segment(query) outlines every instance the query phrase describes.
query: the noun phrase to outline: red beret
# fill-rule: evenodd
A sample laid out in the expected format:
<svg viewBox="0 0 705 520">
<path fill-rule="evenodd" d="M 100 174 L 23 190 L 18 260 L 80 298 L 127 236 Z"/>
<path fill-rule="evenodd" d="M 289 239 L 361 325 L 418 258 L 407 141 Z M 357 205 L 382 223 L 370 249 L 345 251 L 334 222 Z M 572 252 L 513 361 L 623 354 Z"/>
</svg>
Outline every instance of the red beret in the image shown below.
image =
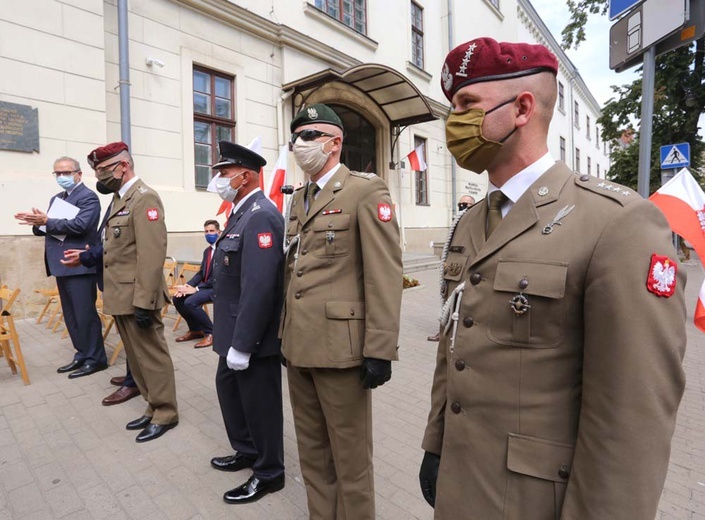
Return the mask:
<svg viewBox="0 0 705 520">
<path fill-rule="evenodd" d="M 441 85 L 444 93 L 451 103 L 454 94 L 461 88 L 467 85 L 480 82 L 502 80 L 535 74 L 540 72 L 547 71 L 557 74 L 558 64 L 556 57 L 544 46 L 522 43 L 516 43 L 498 42 L 491 38 L 484 37 L 467 42 L 456 47 L 447 56 L 441 73 Z"/>
<path fill-rule="evenodd" d="M 96 165 L 101 163 L 117 155 L 123 151 L 129 151 L 129 146 L 120 140 L 119 142 L 114 142 L 104 146 L 96 148 L 88 155 L 87 160 L 90 166 L 94 169 Z"/>
</svg>

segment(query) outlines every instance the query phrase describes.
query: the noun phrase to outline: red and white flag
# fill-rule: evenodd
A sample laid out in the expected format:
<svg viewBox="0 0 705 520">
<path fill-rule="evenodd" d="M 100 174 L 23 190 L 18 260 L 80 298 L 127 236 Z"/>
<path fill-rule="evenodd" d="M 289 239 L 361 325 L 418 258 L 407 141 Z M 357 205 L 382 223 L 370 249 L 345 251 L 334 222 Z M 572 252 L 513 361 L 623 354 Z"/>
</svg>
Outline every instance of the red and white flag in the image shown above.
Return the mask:
<svg viewBox="0 0 705 520">
<path fill-rule="evenodd" d="M 684 168 L 649 198 L 664 214 L 672 230 L 690 243 L 702 261 L 705 261 L 705 194 L 688 170 Z M 694 317 L 695 326 L 705 333 L 705 282 L 701 288 Z"/>
<path fill-rule="evenodd" d="M 279 211 L 283 213 L 284 205 L 284 195 L 280 189 L 285 183 L 287 166 L 288 148 L 287 146 L 282 146 L 276 164 L 275 162 L 274 170 L 270 176 L 265 193 L 270 200 L 276 205 Z"/>
<path fill-rule="evenodd" d="M 416 171 L 424 171 L 427 169 L 427 165 L 425 161 L 424 150 L 424 144 L 421 144 L 410 153 L 406 156 L 409 160 L 411 166 L 411 170 Z"/>
</svg>

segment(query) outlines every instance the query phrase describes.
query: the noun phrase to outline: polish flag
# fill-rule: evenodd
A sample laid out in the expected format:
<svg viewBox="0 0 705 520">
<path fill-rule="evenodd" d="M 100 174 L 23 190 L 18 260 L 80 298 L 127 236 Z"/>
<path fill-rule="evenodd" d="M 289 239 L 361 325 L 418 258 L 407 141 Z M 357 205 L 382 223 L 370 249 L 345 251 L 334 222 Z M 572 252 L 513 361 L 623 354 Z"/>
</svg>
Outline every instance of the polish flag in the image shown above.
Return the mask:
<svg viewBox="0 0 705 520">
<path fill-rule="evenodd" d="M 416 171 L 425 171 L 427 168 L 424 155 L 424 144 L 421 144 L 410 153 L 406 156 L 409 160 L 411 166 L 411 170 Z"/>
<path fill-rule="evenodd" d="M 287 166 L 288 146 L 282 146 L 276 164 L 267 184 L 267 188 L 265 192 L 267 196 L 277 207 L 283 214 L 284 204 L 284 194 L 279 190 L 285 183 Z"/>
<path fill-rule="evenodd" d="M 664 214 L 672 230 L 690 243 L 702 261 L 705 261 L 705 194 L 697 182 L 686 168 L 684 168 L 649 198 Z M 694 318 L 695 326 L 705 333 L 705 283 L 703 283 L 699 295 Z"/>
</svg>

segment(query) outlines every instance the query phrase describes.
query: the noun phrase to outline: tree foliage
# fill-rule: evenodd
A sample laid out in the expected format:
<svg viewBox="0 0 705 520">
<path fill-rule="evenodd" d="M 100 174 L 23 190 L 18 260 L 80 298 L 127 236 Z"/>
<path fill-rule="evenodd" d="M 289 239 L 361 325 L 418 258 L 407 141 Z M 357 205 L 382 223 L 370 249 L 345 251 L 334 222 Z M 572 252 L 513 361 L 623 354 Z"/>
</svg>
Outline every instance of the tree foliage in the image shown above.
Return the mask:
<svg viewBox="0 0 705 520">
<path fill-rule="evenodd" d="M 664 144 L 688 142 L 691 148 L 691 170 L 699 181 L 705 158 L 705 146 L 699 133 L 698 119 L 705 111 L 705 85 L 702 80 L 705 69 L 705 38 L 701 38 L 692 45 L 685 46 L 657 57 L 656 62 L 654 113 L 652 124 L 652 136 L 650 193 L 661 186 L 659 147 Z M 641 78 L 629 84 L 611 87 L 615 95 L 606 103 L 597 122 L 603 126 L 602 139 L 618 143 L 623 135 L 633 134 L 634 140 L 630 146 L 615 146 L 609 175 L 611 179 L 636 189 L 637 185 L 639 152 L 639 138 L 642 91 Z M 586 40 L 585 27 L 589 15 L 607 15 L 609 0 L 567 0 L 571 16 L 570 21 L 562 33 L 564 49 L 576 48 Z"/>
</svg>

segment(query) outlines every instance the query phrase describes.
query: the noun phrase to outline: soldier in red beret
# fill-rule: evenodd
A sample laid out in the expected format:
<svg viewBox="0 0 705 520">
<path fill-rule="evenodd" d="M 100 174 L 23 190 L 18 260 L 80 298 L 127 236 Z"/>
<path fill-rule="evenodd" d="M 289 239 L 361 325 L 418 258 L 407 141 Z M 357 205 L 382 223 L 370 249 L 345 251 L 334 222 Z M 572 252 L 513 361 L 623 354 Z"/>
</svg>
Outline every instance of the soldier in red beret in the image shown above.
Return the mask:
<svg viewBox="0 0 705 520">
<path fill-rule="evenodd" d="M 132 375 L 141 394 L 148 403 L 144 415 L 126 424 L 127 430 L 142 430 L 136 437 L 136 442 L 146 442 L 157 438 L 178 424 L 178 415 L 173 364 L 165 338 L 161 310 L 169 298 L 163 274 L 163 266 L 166 255 L 167 235 L 162 202 L 158 194 L 138 178 L 134 170 L 134 162 L 125 142 L 116 142 L 93 150 L 88 156 L 88 161 L 105 189 L 114 193 L 110 211 L 105 221 L 103 246 L 104 312 L 113 316 L 124 344 Z"/>
<path fill-rule="evenodd" d="M 490 38 L 478 38 L 452 49 L 443 66 L 440 85 L 453 107 L 446 124 L 447 146 L 460 166 L 478 173 L 489 172 L 488 197 L 464 211 L 446 245 L 442 292 L 445 300 L 429 418 L 423 442 L 425 453 L 419 475 L 423 496 L 435 509 L 436 520 L 520 519 L 525 520 L 646 520 L 655 516 L 666 474 L 677 409 L 685 386 L 682 362 L 686 341 L 684 297 L 685 275 L 678 267 L 669 226 L 659 210 L 630 189 L 570 170 L 563 162 L 555 162 L 548 149 L 547 137 L 557 95 L 557 59 L 542 45 L 497 42 Z"/>
</svg>

